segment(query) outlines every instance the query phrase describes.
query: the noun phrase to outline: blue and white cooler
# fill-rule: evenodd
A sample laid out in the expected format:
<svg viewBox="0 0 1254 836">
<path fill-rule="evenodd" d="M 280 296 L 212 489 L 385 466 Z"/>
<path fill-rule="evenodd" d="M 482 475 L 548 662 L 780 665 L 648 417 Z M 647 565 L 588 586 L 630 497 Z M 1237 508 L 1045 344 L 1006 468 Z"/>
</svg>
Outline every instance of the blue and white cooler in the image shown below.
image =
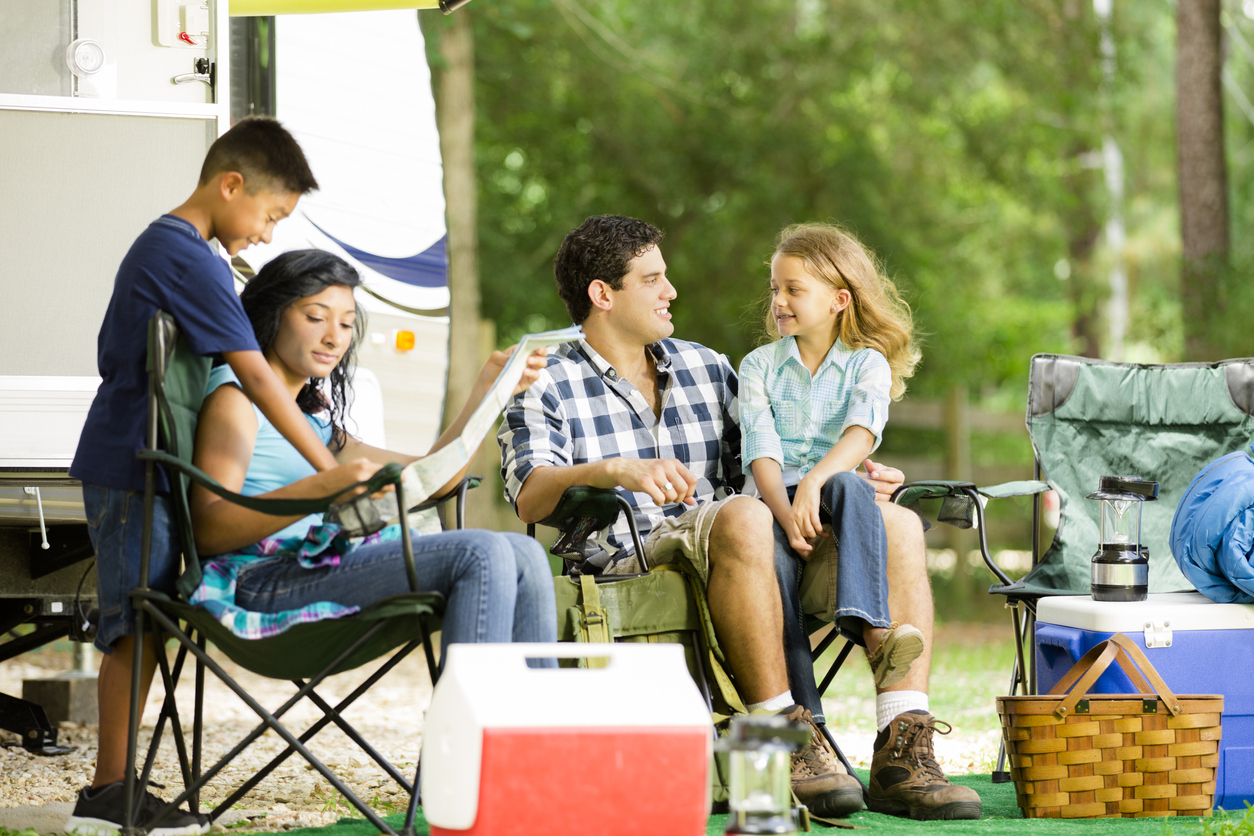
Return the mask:
<svg viewBox="0 0 1254 836">
<path fill-rule="evenodd" d="M 1047 693 L 1087 650 L 1119 631 L 1139 643 L 1168 686 L 1177 693 L 1222 694 L 1225 698 L 1214 807 L 1241 811 L 1247 802 L 1254 804 L 1254 604 L 1215 604 L 1197 592 L 1183 593 L 1151 594 L 1142 602 L 1097 602 L 1086 596 L 1047 597 L 1038 602 L 1035 647 L 1038 693 Z M 1121 669 L 1112 665 L 1090 691 L 1098 693 L 1131 693 L 1136 690 Z"/>
</svg>

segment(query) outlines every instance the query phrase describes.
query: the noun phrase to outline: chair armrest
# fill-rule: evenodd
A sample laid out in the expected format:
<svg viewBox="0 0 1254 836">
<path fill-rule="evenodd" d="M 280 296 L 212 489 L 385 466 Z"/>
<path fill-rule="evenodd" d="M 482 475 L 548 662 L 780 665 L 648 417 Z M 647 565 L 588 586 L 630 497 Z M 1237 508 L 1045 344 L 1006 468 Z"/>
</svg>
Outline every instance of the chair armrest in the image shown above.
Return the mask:
<svg viewBox="0 0 1254 836">
<path fill-rule="evenodd" d="M 977 527 L 982 558 L 989 569 L 1005 586 L 1014 582 L 994 563 L 988 550 L 983 501 L 979 498 L 1003 498 L 1038 494 L 1050 488 L 1047 482 L 1036 480 L 1022 480 L 981 488 L 970 482 L 936 480 L 902 484 L 892 495 L 892 502 L 909 508 L 923 517 L 918 505 L 919 501 L 926 498 L 943 498 L 943 504 L 937 520 L 962 529 L 972 528 L 973 517 Z"/>
<path fill-rule="evenodd" d="M 144 449 L 137 452 L 137 458 L 153 461 L 184 476 L 226 500 L 254 511 L 279 516 L 305 515 L 324 512 L 346 491 L 359 487 L 365 488 L 365 496 L 376 492 L 388 484 L 397 484 L 400 480 L 401 468 L 399 464 L 390 464 L 382 468 L 369 479 L 349 486 L 334 494 L 318 498 L 304 499 L 261 498 L 242 495 L 231 491 L 198 468 L 177 457 L 164 452 Z"/>
<path fill-rule="evenodd" d="M 444 524 L 443 507 L 449 502 L 455 500 L 456 529 L 465 529 L 465 509 L 468 490 L 480 487 L 484 478 L 474 475 L 469 475 L 464 478 L 450 491 L 442 496 L 430 498 L 410 509 L 411 512 L 420 512 L 432 509 L 440 510 L 441 527 L 445 528 Z"/>
<path fill-rule="evenodd" d="M 561 534 L 551 550 L 560 557 L 566 552 L 575 553 L 592 533 L 613 524 L 621 512 L 626 514 L 638 562 L 643 572 L 649 571 L 642 540 L 636 524 L 633 507 L 618 490 L 579 485 L 569 487 L 564 491 L 553 512 L 538 524 L 558 529 Z M 535 524 L 529 524 L 527 528 L 529 536 L 535 536 Z"/>
</svg>

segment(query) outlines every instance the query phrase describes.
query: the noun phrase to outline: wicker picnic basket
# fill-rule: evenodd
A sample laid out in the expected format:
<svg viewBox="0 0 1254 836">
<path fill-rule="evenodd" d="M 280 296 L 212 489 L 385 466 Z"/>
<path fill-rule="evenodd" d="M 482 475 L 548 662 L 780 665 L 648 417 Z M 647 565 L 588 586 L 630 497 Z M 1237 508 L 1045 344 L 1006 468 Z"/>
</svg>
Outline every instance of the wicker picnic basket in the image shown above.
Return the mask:
<svg viewBox="0 0 1254 836">
<path fill-rule="evenodd" d="M 1137 645 L 1118 632 L 1083 656 L 1047 695 L 998 697 L 997 705 L 1019 806 L 1026 818 L 1208 816 L 1213 804 L 1221 734 L 1222 695 L 1174 695 Z M 1115 660 L 1141 694 L 1088 694 L 1089 689 Z"/>
</svg>

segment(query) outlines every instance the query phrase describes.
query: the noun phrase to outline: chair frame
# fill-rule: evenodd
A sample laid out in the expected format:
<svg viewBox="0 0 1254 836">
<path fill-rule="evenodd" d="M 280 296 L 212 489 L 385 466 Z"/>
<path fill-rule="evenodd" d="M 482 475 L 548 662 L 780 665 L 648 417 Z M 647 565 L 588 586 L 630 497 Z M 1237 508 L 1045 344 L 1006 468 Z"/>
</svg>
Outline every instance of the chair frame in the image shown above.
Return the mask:
<svg viewBox="0 0 1254 836">
<path fill-rule="evenodd" d="M 157 825 L 186 800 L 197 811 L 200 791 L 228 763 L 269 728 L 285 740 L 289 746 L 210 813 L 211 820 L 230 807 L 292 754 L 299 754 L 377 829 L 393 836 L 397 833 L 304 745 L 328 724 L 333 722 L 411 796 L 401 834 L 413 834 L 419 795 L 417 769 L 412 783 L 375 750 L 340 714 L 421 644 L 433 685 L 439 679 L 427 615 L 442 613 L 443 597 L 437 593 L 418 593 L 408 513 L 456 499 L 458 527 L 464 522 L 463 499 L 476 478 L 465 479 L 450 495 L 409 508 L 404 498 L 399 465 L 389 465 L 362 485 L 369 493 L 392 483 L 397 493 L 404 556 L 412 592 L 384 599 L 350 618 L 374 622 L 312 675 L 291 679 L 298 692 L 271 714 L 206 653 L 206 634 L 197 625 L 180 626 L 180 604 L 148 586 L 157 464 L 165 467 L 173 491 L 178 491 L 179 479 L 184 476 L 230 499 L 260 511 L 279 514 L 310 513 L 327 510 L 335 496 L 312 500 L 267 500 L 233 494 L 184 461 L 161 450 L 163 431 L 171 448 L 177 450 L 176 428 L 165 395 L 165 376 L 178 342 L 178 331 L 169 315 L 157 312 L 150 327 L 149 403 L 146 432 L 148 448 L 136 454 L 145 461 L 145 498 L 140 575 L 142 586 L 131 592 L 135 615 L 134 659 L 126 763 L 134 765 L 138 748 L 139 700 L 146 621 L 151 620 L 155 627 L 153 639 L 162 648 L 167 637 L 175 638 L 180 645 L 173 663 L 164 652 L 156 653 L 166 694 L 140 776 L 129 768 L 124 781 L 124 836 L 138 836 L 146 831 L 134 825 L 138 799 L 146 787 L 167 720 L 170 724 L 186 789 L 159 811 L 150 824 Z M 215 765 L 201 771 L 205 671 L 207 667 L 257 714 L 262 722 Z M 353 658 L 363 651 L 376 658 L 389 652 L 366 647 L 374 638 L 382 638 L 381 633 L 394 619 L 390 608 L 405 609 L 407 618 L 416 616 L 419 636 L 402 645 L 389 659 L 334 707 L 318 695 L 315 688 L 343 666 L 354 667 L 370 660 Z M 174 692 L 189 651 L 196 659 L 192 754 L 188 756 Z M 306 697 L 323 711 L 323 717 L 298 737 L 278 720 L 292 707 Z M 289 628 L 312 627 L 323 622 Z"/>
<path fill-rule="evenodd" d="M 598 585 L 642 576 L 649 572 L 647 556 L 636 523 L 633 506 L 615 489 L 572 486 L 563 493 L 553 513 L 538 524 L 558 529 L 563 534 L 580 519 L 576 516 L 583 505 L 571 510 L 564 507 L 574 491 L 586 491 L 589 495 L 585 502 L 600 501 L 603 507 L 595 514 L 595 522 L 588 521 L 593 530 L 600 530 L 613 523 L 619 512 L 626 515 L 638 561 L 644 572 L 619 575 L 597 575 L 594 579 Z M 833 749 L 844 768 L 859 781 L 865 797 L 867 789 L 834 739 L 826 723 L 815 723 Z M 700 653 L 693 653 L 697 660 L 698 676 L 694 677 L 709 710 L 713 712 L 712 691 L 707 672 L 700 658 Z M 854 643 L 846 638 L 846 643 L 826 675 L 819 690 L 820 697 L 835 676 L 852 650 Z M 810 653 L 815 662 L 840 634 L 834 629 Z M 563 559 L 563 574 L 569 574 L 576 562 L 561 555 L 555 555 Z M 536 523 L 528 523 L 527 536 L 536 537 Z M 694 639 L 698 648 L 704 639 L 698 634 Z M 615 510 L 613 515 L 608 514 L 610 506 Z"/>
<path fill-rule="evenodd" d="M 982 497 L 996 498 L 1031 495 L 1033 499 L 1032 514 L 1031 572 L 1041 565 L 1048 552 L 1042 548 L 1043 493 L 1052 487 L 1044 481 L 1040 454 L 1034 445 L 1032 480 L 982 488 L 970 482 L 937 480 L 903 484 L 893 495 L 893 502 L 905 504 L 919 498 L 964 497 L 969 501 L 978 531 L 979 546 L 983 562 L 998 581 L 989 587 L 989 594 L 1005 595 L 1014 630 L 1015 656 L 1007 694 L 1036 695 L 1038 687 L 1035 653 L 1027 650 L 1035 647 L 1036 603 L 1043 595 L 1011 580 L 992 558 L 988 546 Z M 1082 365 L 1123 367 L 1154 370 L 1223 369 L 1233 405 L 1247 415 L 1254 415 L 1254 362 L 1249 358 L 1237 358 L 1210 363 L 1136 364 L 1050 354 L 1033 356 L 1025 420 L 1029 427 L 1033 418 L 1048 414 L 1064 402 L 1056 400 L 1062 390 L 1075 381 L 1064 379 L 1071 371 L 1053 368 L 1053 361 L 1072 361 Z M 992 776 L 993 783 L 1009 783 L 1012 777 L 1005 768 L 1006 754 L 1003 741 Z M 1038 397 L 1045 404 L 1052 404 L 1051 409 L 1036 413 Z M 1059 591 L 1057 595 L 1078 594 Z"/>
</svg>

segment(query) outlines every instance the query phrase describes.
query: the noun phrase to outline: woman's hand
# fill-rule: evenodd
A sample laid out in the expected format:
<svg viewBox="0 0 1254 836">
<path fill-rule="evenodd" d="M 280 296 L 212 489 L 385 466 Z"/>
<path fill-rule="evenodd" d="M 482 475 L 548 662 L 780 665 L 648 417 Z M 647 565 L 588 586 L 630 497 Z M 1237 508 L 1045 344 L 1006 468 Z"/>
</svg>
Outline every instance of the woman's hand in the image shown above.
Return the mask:
<svg viewBox="0 0 1254 836">
<path fill-rule="evenodd" d="M 481 398 L 488 390 L 517 348 L 516 344 L 503 350 L 493 352 L 484 365 L 476 382 L 476 390 Z M 526 390 L 535 382 L 546 365 L 547 347 L 541 347 L 532 352 L 528 357 L 520 381 L 511 394 L 516 395 Z"/>
<path fill-rule="evenodd" d="M 358 458 L 340 465 L 330 472 L 338 486 L 344 486 L 351 485 L 368 480 L 380 470 L 384 465 L 367 458 Z M 362 494 L 366 488 L 359 486 L 345 492 L 342 496 L 337 497 L 337 502 L 342 502 Z M 393 487 L 389 485 L 377 494 L 381 494 Z"/>
</svg>

